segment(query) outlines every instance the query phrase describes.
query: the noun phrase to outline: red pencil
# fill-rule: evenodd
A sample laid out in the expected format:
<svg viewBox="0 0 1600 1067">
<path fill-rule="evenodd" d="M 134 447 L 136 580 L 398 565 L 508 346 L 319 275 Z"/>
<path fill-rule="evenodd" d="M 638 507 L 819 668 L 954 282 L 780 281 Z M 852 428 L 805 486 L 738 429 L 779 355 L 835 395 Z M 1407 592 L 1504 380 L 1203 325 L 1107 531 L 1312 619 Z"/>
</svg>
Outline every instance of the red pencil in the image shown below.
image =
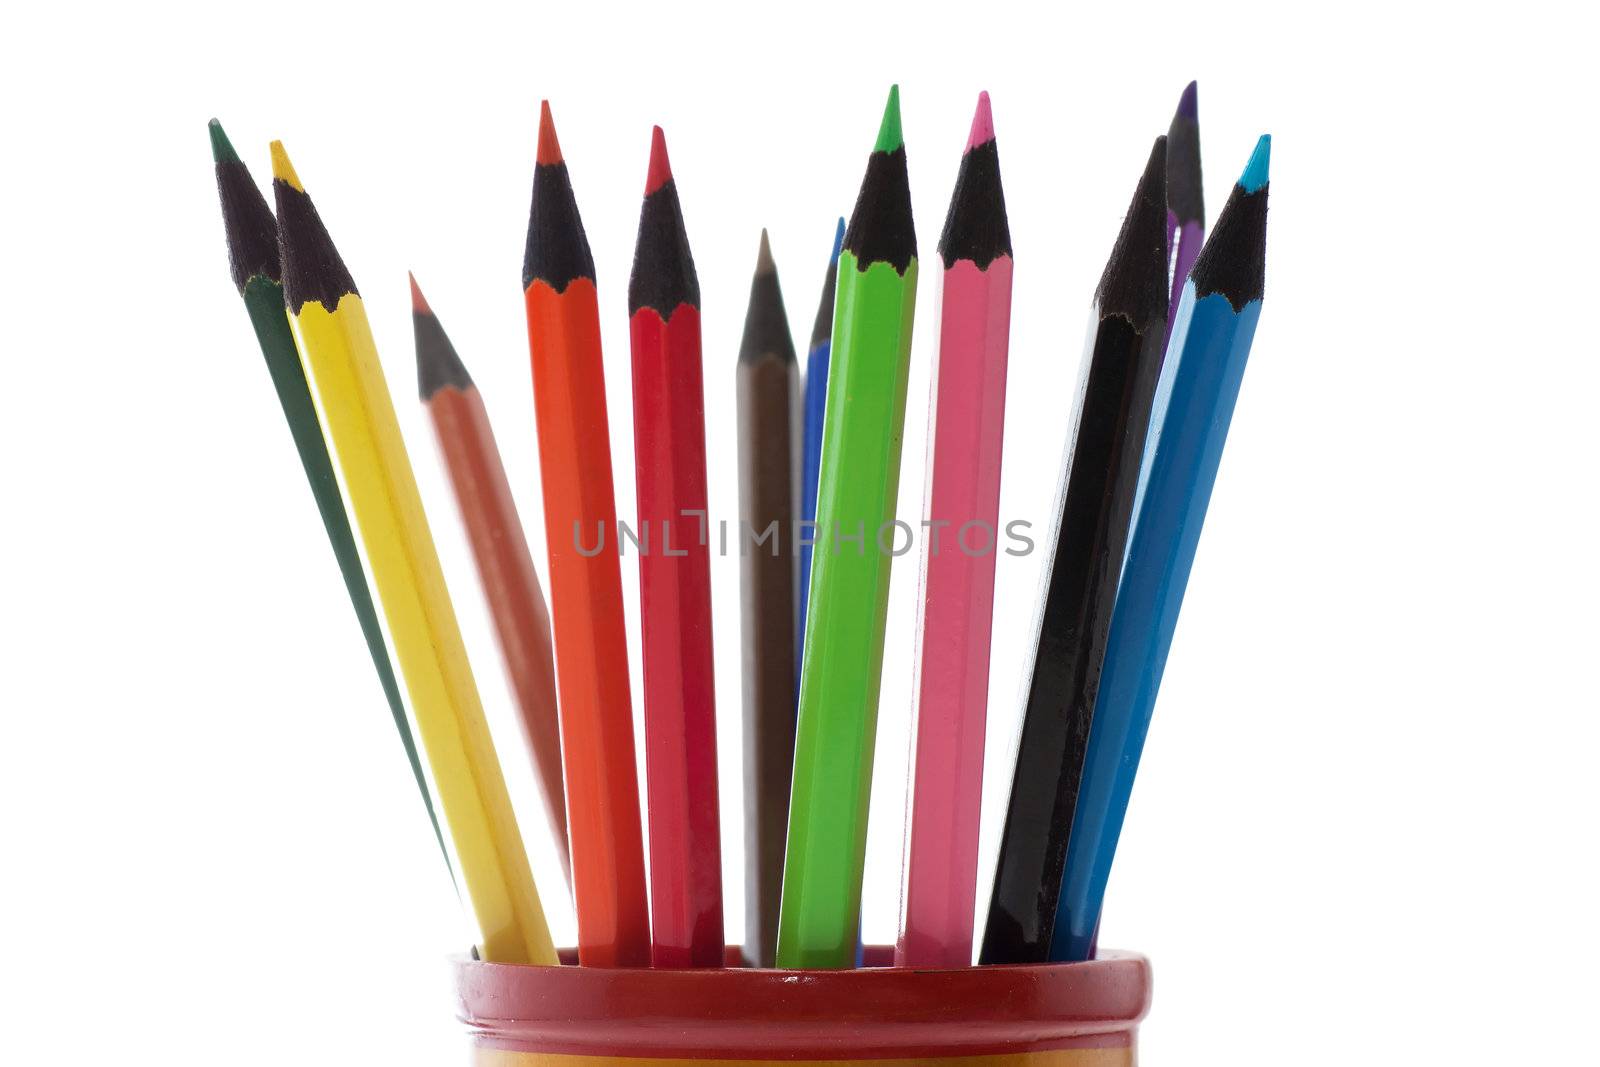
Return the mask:
<svg viewBox="0 0 1600 1067">
<path fill-rule="evenodd" d="M 652 919 L 652 962 L 656 967 L 721 966 L 724 954 L 718 803 L 699 287 L 661 128 L 655 127 L 629 293 L 637 498 L 641 540 L 640 579 Z"/>
<path fill-rule="evenodd" d="M 619 560 L 594 264 L 547 104 L 542 111 L 523 279 L 528 326 L 546 527 L 561 730 L 580 963 L 586 966 L 647 966 L 650 944 Z"/>
</svg>

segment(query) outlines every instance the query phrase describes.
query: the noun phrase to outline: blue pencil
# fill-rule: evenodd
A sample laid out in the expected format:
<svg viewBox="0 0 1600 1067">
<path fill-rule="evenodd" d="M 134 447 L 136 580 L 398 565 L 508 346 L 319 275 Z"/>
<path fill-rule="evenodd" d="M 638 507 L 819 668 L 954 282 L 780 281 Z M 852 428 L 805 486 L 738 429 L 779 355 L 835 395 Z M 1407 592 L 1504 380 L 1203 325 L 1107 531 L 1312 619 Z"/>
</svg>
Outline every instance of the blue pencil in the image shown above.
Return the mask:
<svg viewBox="0 0 1600 1067">
<path fill-rule="evenodd" d="M 809 592 L 812 548 L 808 542 L 814 537 L 820 458 L 831 342 L 837 266 L 846 226 L 845 218 L 839 217 L 823 291 L 812 331 L 805 373 L 800 517 L 806 536 L 800 547 L 796 657 L 796 693 L 803 645 Z"/>
<path fill-rule="evenodd" d="M 1080 961 L 1092 957 L 1105 889 L 1261 307 L 1263 287 L 1270 137 L 1263 135 L 1192 270 L 1182 296 L 1161 383 L 1163 416 L 1149 446 L 1155 453 L 1116 602 L 1069 840 L 1050 955 L 1054 961 Z"/>
</svg>

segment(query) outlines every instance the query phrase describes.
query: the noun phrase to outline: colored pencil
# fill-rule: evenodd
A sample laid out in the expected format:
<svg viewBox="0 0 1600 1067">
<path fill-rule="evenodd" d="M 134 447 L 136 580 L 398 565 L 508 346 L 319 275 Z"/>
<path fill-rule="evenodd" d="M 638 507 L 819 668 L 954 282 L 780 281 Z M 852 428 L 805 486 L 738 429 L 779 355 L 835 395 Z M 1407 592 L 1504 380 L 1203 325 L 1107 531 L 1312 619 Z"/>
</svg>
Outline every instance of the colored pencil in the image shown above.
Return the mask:
<svg viewBox="0 0 1600 1067">
<path fill-rule="evenodd" d="M 646 966 L 650 959 L 650 940 L 609 438 L 594 264 L 547 103 L 542 105 L 523 277 L 546 529 L 562 743 L 580 963 L 587 966 Z"/>
<path fill-rule="evenodd" d="M 896 966 L 963 967 L 971 965 L 1007 365 L 1013 258 L 989 98 L 985 92 L 980 97 L 938 247 L 943 265 L 939 350 L 934 374 L 922 560 L 921 608 L 917 650 L 917 714 L 914 718 L 901 924 Z"/>
<path fill-rule="evenodd" d="M 245 304 L 308 483 L 435 836 L 452 879 L 454 872 L 413 736 L 365 572 L 285 308 L 276 221 L 272 211 L 216 119 L 209 127 L 233 280 Z"/>
<path fill-rule="evenodd" d="M 286 302 L 320 398 L 366 550 L 460 864 L 461 873 L 482 933 L 480 955 L 491 962 L 554 964 L 557 960 L 488 729 L 361 299 L 353 281 L 280 143 L 272 142 L 272 159 Z"/>
<path fill-rule="evenodd" d="M 846 222 L 841 216 L 838 223 L 809 344 L 804 382 L 803 437 L 800 494 L 800 516 L 802 536 L 797 539 L 799 551 L 798 617 L 796 632 L 796 679 L 802 658 L 812 559 L 816 534 L 815 526 L 818 483 L 837 279 L 837 264 L 844 238 Z"/>
<path fill-rule="evenodd" d="M 840 254 L 817 509 L 820 551 L 813 557 L 777 954 L 779 967 L 843 968 L 855 962 L 866 832 L 891 556 L 899 532 L 894 523 L 917 275 L 916 248 L 897 88 L 891 89 L 877 141 Z"/>
<path fill-rule="evenodd" d="M 725 955 L 722 907 L 713 658 L 699 286 L 661 127 L 655 127 L 628 295 L 632 365 L 637 516 L 645 539 L 639 558 L 652 950 L 655 967 L 722 967 Z"/>
<path fill-rule="evenodd" d="M 1153 396 L 1163 352 L 1167 311 L 1166 260 L 1165 137 L 1157 138 L 1097 290 L 1053 519 L 1052 555 L 1045 572 L 1010 799 L 1002 831 L 995 879 L 980 955 L 982 963 L 1029 963 L 1045 961 L 1051 944 L 1063 861 L 1128 529 Z"/>
<path fill-rule="evenodd" d="M 1205 239 L 1205 221 L 1201 159 L 1197 111 L 1197 83 L 1192 80 L 1184 90 L 1168 131 L 1167 166 L 1168 245 L 1172 264 L 1168 318 L 1169 336 L 1186 280 Z"/>
<path fill-rule="evenodd" d="M 493 622 L 498 644 L 566 880 L 570 877 L 555 679 L 549 615 L 483 398 L 413 277 L 410 282 L 420 398 L 428 411 Z"/>
<path fill-rule="evenodd" d="M 743 954 L 747 966 L 774 966 L 795 735 L 796 559 L 789 539 L 795 531 L 798 367 L 768 236 L 763 229 L 736 369 L 741 538 L 745 834 L 745 932 Z"/>
<path fill-rule="evenodd" d="M 1262 136 L 1187 281 L 1174 330 L 1169 402 L 1155 441 L 1151 472 L 1111 625 L 1097 705 L 1070 837 L 1051 952 L 1055 960 L 1078 960 L 1090 957 L 1107 881 L 1262 305 L 1267 210 L 1270 137 Z"/>
</svg>

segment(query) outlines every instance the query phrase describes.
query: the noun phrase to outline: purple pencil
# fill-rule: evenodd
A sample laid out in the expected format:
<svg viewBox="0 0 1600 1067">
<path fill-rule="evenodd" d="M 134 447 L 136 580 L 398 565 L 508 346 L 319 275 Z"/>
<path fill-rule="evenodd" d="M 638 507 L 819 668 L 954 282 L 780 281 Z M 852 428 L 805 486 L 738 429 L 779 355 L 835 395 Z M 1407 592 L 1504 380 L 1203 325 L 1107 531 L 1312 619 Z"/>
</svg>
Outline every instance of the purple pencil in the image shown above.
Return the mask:
<svg viewBox="0 0 1600 1067">
<path fill-rule="evenodd" d="M 1187 278 L 1204 242 L 1205 228 L 1200 147 L 1197 113 L 1197 83 L 1192 81 L 1184 90 L 1167 134 L 1167 168 L 1168 248 L 1172 271 L 1168 319 L 1169 334 Z"/>
</svg>

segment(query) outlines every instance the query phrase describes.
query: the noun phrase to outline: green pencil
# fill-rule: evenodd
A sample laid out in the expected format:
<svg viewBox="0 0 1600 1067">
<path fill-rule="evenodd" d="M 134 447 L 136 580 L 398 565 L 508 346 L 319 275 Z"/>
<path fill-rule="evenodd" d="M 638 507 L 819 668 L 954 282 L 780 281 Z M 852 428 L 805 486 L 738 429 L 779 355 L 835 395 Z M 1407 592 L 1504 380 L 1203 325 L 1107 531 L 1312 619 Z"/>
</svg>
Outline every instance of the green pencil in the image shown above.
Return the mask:
<svg viewBox="0 0 1600 1067">
<path fill-rule="evenodd" d="M 448 869 L 454 874 L 403 704 L 373 600 L 285 308 L 275 219 L 270 208 L 218 122 L 213 118 L 209 127 L 233 280 L 244 301 L 330 543 Z"/>
<path fill-rule="evenodd" d="M 917 276 L 916 248 L 898 97 L 894 86 L 840 254 L 816 511 L 817 527 L 806 625 L 791 802 L 777 945 L 779 968 L 841 968 L 855 965 L 866 832 L 892 550 L 903 551 L 906 532 L 894 526 Z"/>
</svg>

